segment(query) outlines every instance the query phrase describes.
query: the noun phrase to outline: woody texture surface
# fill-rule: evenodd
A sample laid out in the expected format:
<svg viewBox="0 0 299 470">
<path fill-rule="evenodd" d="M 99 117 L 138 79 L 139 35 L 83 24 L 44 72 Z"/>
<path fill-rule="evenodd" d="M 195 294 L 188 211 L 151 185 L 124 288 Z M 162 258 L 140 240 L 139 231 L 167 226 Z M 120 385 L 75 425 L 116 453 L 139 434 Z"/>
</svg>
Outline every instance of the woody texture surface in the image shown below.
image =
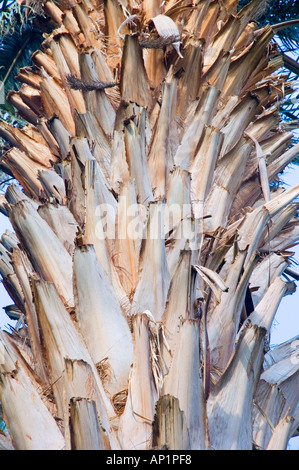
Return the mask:
<svg viewBox="0 0 299 470">
<path fill-rule="evenodd" d="M 18 73 L 19 91 L 10 91 L 8 100 L 28 124 L 19 128 L 0 120 L 0 135 L 10 146 L 0 162 L 16 180 L 0 198 L 1 211 L 10 219 L 13 229 L 2 234 L 0 249 L 0 271 L 4 285 L 13 300 L 10 309 L 18 313 L 21 327 L 10 332 L 0 331 L 0 400 L 8 433 L 0 433 L 0 449 L 126 449 L 234 449 L 284 449 L 299 427 L 299 362 L 299 336 L 270 350 L 268 345 L 271 326 L 282 297 L 294 291 L 293 247 L 299 237 L 296 199 L 299 194 L 299 185 L 286 190 L 275 183 L 280 173 L 299 153 L 299 144 L 291 145 L 292 134 L 282 126 L 279 105 L 294 89 L 279 70 L 284 63 L 272 39 L 276 30 L 269 25 L 259 28 L 254 20 L 260 1 L 254 0 L 241 9 L 235 0 L 168 1 L 148 0 L 44 0 L 43 9 L 53 32 L 45 34 L 41 49 L 32 55 L 32 62 Z"/>
</svg>

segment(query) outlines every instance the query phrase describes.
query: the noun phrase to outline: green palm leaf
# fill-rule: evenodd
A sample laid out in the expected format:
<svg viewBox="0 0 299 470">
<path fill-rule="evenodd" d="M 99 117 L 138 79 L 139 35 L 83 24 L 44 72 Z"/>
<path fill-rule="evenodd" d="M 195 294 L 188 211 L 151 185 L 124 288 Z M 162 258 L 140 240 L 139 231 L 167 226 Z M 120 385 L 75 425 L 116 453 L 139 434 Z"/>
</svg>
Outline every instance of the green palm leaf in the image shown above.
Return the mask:
<svg viewBox="0 0 299 470">
<path fill-rule="evenodd" d="M 30 54 L 39 47 L 42 40 L 42 34 L 29 24 L 24 28 L 17 27 L 12 34 L 5 35 L 0 42 L 0 77 L 1 83 L 0 88 L 4 87 L 4 96 L 6 96 L 9 90 L 16 89 L 16 82 L 14 78 L 17 74 L 20 68 L 24 67 L 30 63 Z M 7 105 L 7 102 L 1 104 Z"/>
</svg>

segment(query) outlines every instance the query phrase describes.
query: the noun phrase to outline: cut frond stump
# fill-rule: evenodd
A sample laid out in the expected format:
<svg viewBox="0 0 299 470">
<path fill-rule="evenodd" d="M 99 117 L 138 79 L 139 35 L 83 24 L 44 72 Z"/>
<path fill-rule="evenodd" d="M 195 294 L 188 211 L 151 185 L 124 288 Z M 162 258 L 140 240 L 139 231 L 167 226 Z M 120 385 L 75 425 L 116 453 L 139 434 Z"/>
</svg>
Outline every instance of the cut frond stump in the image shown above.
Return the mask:
<svg viewBox="0 0 299 470">
<path fill-rule="evenodd" d="M 282 298 L 294 292 L 299 276 L 292 256 L 299 241 L 298 184 L 286 190 L 280 182 L 280 174 L 299 154 L 299 144 L 292 144 L 298 122 L 282 123 L 279 106 L 297 87 L 281 70 L 285 59 L 272 39 L 280 25 L 259 26 L 255 20 L 265 2 L 253 0 L 240 7 L 237 0 L 210 1 L 161 0 L 49 0 L 39 3 L 39 13 L 48 19 L 40 50 L 34 51 L 26 67 L 20 69 L 15 80 L 21 85 L 8 93 L 7 101 L 20 117 L 12 122 L 0 118 L 0 138 L 3 143 L 0 169 L 8 174 L 6 190 L 0 196 L 0 213 L 9 218 L 12 228 L 0 238 L 0 279 L 12 300 L 3 310 L 18 323 L 8 331 L 0 331 L 0 401 L 9 435 L 0 434 L 0 449 L 136 450 L 282 449 L 299 430 L 298 335 L 281 345 L 269 348 L 271 329 Z M 27 8 L 36 8 L 36 0 L 24 0 Z"/>
</svg>

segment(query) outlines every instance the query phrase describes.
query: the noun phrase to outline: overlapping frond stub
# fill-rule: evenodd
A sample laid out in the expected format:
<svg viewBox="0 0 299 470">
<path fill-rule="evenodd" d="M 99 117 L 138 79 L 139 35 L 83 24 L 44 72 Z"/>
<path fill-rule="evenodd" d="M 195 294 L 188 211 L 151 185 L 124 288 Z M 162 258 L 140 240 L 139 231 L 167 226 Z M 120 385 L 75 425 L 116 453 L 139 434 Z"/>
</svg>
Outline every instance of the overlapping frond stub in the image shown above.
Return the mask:
<svg viewBox="0 0 299 470">
<path fill-rule="evenodd" d="M 270 25 L 258 29 L 253 19 L 261 1 L 253 0 L 240 10 L 235 0 L 167 1 L 139 0 L 47 0 L 43 7 L 53 31 L 44 35 L 43 49 L 32 54 L 32 63 L 18 73 L 20 89 L 9 94 L 8 99 L 28 123 L 22 129 L 0 121 L 0 135 L 11 147 L 1 158 L 1 164 L 19 183 L 11 184 L 0 200 L 0 210 L 10 218 L 14 232 L 8 231 L 2 236 L 0 247 L 0 274 L 15 306 L 9 310 L 19 317 L 18 329 L 0 335 L 0 399 L 9 434 L 1 437 L 0 448 L 33 449 L 147 449 L 154 448 L 187 449 L 223 449 L 282 448 L 299 426 L 299 365 L 296 339 L 266 353 L 271 324 L 282 297 L 293 291 L 292 272 L 289 268 L 293 245 L 299 240 L 296 198 L 299 194 L 299 186 L 285 190 L 272 184 L 284 167 L 298 155 L 299 145 L 291 147 L 291 133 L 280 127 L 279 105 L 293 87 L 278 71 L 283 62 L 272 39 L 274 33 Z"/>
</svg>

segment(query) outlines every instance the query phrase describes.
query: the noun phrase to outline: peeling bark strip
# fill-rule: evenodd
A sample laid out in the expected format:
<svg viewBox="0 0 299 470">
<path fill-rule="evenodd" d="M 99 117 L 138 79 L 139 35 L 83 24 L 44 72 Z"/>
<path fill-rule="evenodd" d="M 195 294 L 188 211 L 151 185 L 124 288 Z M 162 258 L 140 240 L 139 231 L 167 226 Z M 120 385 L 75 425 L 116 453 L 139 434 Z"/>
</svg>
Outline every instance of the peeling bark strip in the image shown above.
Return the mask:
<svg viewBox="0 0 299 470">
<path fill-rule="evenodd" d="M 150 316 L 146 313 L 133 315 L 132 321 L 133 325 L 134 357 L 128 387 L 128 395 L 124 411 L 120 419 L 118 437 L 122 448 L 130 450 L 134 449 L 145 450 L 150 448 L 150 442 L 152 431 L 152 423 L 154 416 L 155 403 L 158 397 L 152 368 L 151 345 Z"/>
<path fill-rule="evenodd" d="M 160 201 L 150 204 L 147 224 L 146 229 L 146 236 L 142 244 L 140 252 L 139 279 L 133 300 L 131 313 L 132 315 L 149 310 L 152 314 L 156 321 L 160 321 L 165 308 L 169 287 L 170 279 L 166 257 L 164 235 L 163 231 L 164 211 L 164 203 Z M 148 287 L 149 283 L 155 286 L 149 294 Z"/>
<path fill-rule="evenodd" d="M 22 358 L 14 352 L 13 347 L 8 336 L 2 330 L 0 333 L 1 348 L 3 355 L 0 366 L 1 377 L 0 384 L 0 397 L 1 403 L 5 411 L 5 415 L 9 431 L 14 447 L 20 450 L 62 450 L 65 446 L 65 441 L 54 419 L 38 391 L 38 386 L 29 370 L 22 364 Z M 17 361 L 21 361 L 19 365 Z M 35 423 L 39 423 L 38 427 Z"/>
<path fill-rule="evenodd" d="M 74 304 L 72 286 L 69 281 L 72 280 L 72 264 L 71 257 L 55 234 L 48 225 L 38 214 L 34 206 L 28 201 L 23 200 L 14 205 L 11 211 L 11 219 L 16 231 L 22 239 L 27 251 L 30 255 L 32 264 L 37 273 L 44 279 L 54 283 L 63 300 L 68 307 L 72 307 Z"/>
<path fill-rule="evenodd" d="M 126 388 L 133 359 L 133 347 L 130 329 L 122 314 L 120 306 L 96 256 L 92 245 L 77 247 L 74 254 L 75 286 L 77 297 L 77 306 L 76 310 L 78 323 L 93 360 L 96 365 L 105 369 L 106 378 L 102 379 L 105 387 L 112 396 Z"/>
<path fill-rule="evenodd" d="M 48 19 L 42 50 L 32 53 L 32 61 L 18 72 L 19 91 L 10 91 L 7 98 L 24 121 L 21 127 L 0 120 L 0 133 L 5 151 L 0 158 L 0 168 L 15 180 L 0 197 L 0 212 L 9 218 L 13 228 L 0 238 L 0 277 L 13 302 L 4 311 L 18 322 L 9 333 L 0 331 L 0 406 L 10 435 L 0 435 L 0 449 L 134 450 L 283 449 L 299 428 L 299 336 L 268 350 L 269 335 L 282 297 L 292 293 L 299 276 L 292 264 L 293 247 L 299 241 L 298 187 L 277 189 L 271 184 L 298 154 L 299 144 L 292 145 L 291 125 L 282 127 L 278 108 L 294 87 L 279 70 L 284 62 L 271 38 L 280 25 L 258 27 L 254 20 L 261 0 L 253 0 L 239 10 L 237 0 L 188 2 L 172 0 L 107 0 L 100 2 L 93 0 L 49 0 L 40 5 Z"/>
<path fill-rule="evenodd" d="M 150 91 L 145 68 L 142 56 L 142 52 L 137 37 L 126 35 L 123 52 L 121 73 L 120 88 L 122 99 L 126 102 L 133 102 L 143 107 L 149 107 L 151 102 Z M 135 80 L 136 76 L 138 76 L 137 83 Z"/>
<path fill-rule="evenodd" d="M 206 442 L 205 421 L 205 406 L 202 379 L 200 372 L 199 331 L 199 325 L 197 321 L 187 320 L 180 325 L 177 339 L 177 343 L 172 352 L 173 356 L 173 360 L 169 367 L 169 371 L 164 381 L 163 390 L 164 395 L 168 394 L 177 398 L 183 414 L 185 425 L 188 431 L 188 438 L 189 442 L 188 447 L 192 450 L 196 450 L 205 449 Z M 186 384 L 192 382 L 192 387 L 186 388 Z"/>
<path fill-rule="evenodd" d="M 72 398 L 70 404 L 70 418 L 71 434 L 72 450 L 105 450 L 103 439 L 101 435 L 102 433 L 99 425 L 95 402 L 80 398 L 76 399 Z"/>
<path fill-rule="evenodd" d="M 263 355 L 263 341 L 265 334 L 265 330 L 249 323 L 245 329 L 244 327 L 243 333 L 238 342 L 236 350 L 231 362 L 214 389 L 209 398 L 207 406 L 209 433 L 211 445 L 215 450 L 252 450 L 252 428 L 251 419 L 253 394 L 259 377 L 261 364 Z M 226 430 L 226 432 L 219 433 L 219 427 Z"/>
<path fill-rule="evenodd" d="M 115 446 L 113 439 L 113 432 L 110 427 L 109 420 L 114 414 L 112 406 L 105 392 L 93 362 L 85 345 L 83 339 L 77 330 L 63 304 L 56 293 L 54 285 L 43 281 L 36 281 L 33 286 L 33 291 L 36 307 L 40 314 L 40 325 L 47 353 L 48 362 L 50 369 L 51 382 L 55 384 L 53 388 L 59 416 L 63 423 L 67 447 L 70 447 L 69 414 L 69 400 L 75 396 L 82 396 L 81 386 L 87 395 L 86 398 L 89 398 L 91 393 L 97 395 L 97 403 L 98 411 L 101 421 L 106 432 L 109 437 L 108 441 L 110 445 Z M 75 373 L 78 366 L 80 374 L 82 374 L 81 379 L 89 380 L 89 388 L 87 383 L 80 383 L 77 378 Z M 73 364 L 72 369 L 72 377 L 70 376 L 67 362 L 70 366 L 70 360 Z M 85 368 L 90 369 L 85 372 Z"/>
<path fill-rule="evenodd" d="M 172 450 L 184 450 L 189 448 L 189 439 L 187 429 L 184 422 L 183 412 L 179 409 L 179 400 L 171 395 L 163 395 L 158 401 L 156 405 L 156 410 L 155 419 L 153 425 L 153 435 L 152 442 L 153 448 Z"/>
</svg>

